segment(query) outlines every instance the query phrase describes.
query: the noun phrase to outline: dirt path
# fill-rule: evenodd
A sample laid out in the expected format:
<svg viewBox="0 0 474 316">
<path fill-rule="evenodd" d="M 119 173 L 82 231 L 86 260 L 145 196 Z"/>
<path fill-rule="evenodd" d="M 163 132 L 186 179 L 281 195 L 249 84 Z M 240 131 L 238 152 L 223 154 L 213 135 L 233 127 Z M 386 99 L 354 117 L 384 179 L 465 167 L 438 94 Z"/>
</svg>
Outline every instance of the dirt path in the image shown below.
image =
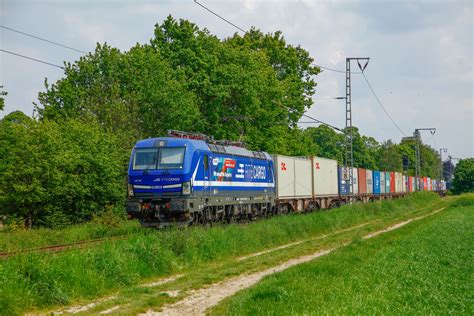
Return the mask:
<svg viewBox="0 0 474 316">
<path fill-rule="evenodd" d="M 340 230 L 327 234 L 295 242 L 287 244 L 273 248 L 263 251 L 240 257 L 236 260 L 241 261 L 250 258 L 258 256 L 269 253 L 274 251 L 283 249 L 287 248 L 303 243 L 314 240 L 326 238 L 326 237 L 344 232 L 350 231 L 367 225 L 375 222 L 380 221 L 380 219 L 376 219 L 359 225 Z"/>
<path fill-rule="evenodd" d="M 208 287 L 197 290 L 191 291 L 188 296 L 173 304 L 165 305 L 161 312 L 149 311 L 143 315 L 204 315 L 206 310 L 215 306 L 224 299 L 233 295 L 239 291 L 250 287 L 256 284 L 265 276 L 285 270 L 293 266 L 304 263 L 328 254 L 337 249 L 345 246 L 350 243 L 344 243 L 342 245 L 328 249 L 319 251 L 312 254 L 289 260 L 282 264 L 262 271 L 229 279 L 213 284 Z M 406 225 L 411 222 L 416 221 L 435 214 L 445 209 L 444 207 L 426 215 L 407 220 L 370 234 L 366 235 L 363 239 L 369 239 L 381 234 L 391 231 Z"/>
</svg>

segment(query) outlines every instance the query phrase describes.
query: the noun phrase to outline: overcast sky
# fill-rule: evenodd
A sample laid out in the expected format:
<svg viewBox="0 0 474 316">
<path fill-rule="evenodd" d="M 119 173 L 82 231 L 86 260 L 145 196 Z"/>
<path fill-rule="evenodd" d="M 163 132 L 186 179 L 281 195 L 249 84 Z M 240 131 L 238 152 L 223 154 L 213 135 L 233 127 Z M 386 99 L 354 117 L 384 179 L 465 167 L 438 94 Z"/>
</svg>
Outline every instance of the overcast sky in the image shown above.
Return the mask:
<svg viewBox="0 0 474 316">
<path fill-rule="evenodd" d="M 265 32 L 281 30 L 289 43 L 306 48 L 318 65 L 345 70 L 345 57 L 371 57 L 365 73 L 382 102 L 405 134 L 411 135 L 415 128 L 436 127 L 437 131 L 433 138 L 428 132 L 422 133 L 423 141 L 435 148 L 447 147 L 452 157 L 474 157 L 473 50 L 473 1 L 251 1 L 214 1 L 202 0 L 201 3 L 213 9 L 244 29 L 255 26 Z M 127 50 L 136 43 L 147 43 L 152 36 L 155 23 L 161 23 L 167 15 L 190 20 L 221 38 L 231 36 L 236 30 L 191 1 L 36 1 L 0 0 L 0 24 L 87 51 L 93 50 L 97 42 L 106 42 L 122 50 Z M 31 115 L 38 92 L 43 90 L 44 77 L 52 83 L 63 76 L 61 69 L 26 60 L 0 52 L 0 83 L 8 92 L 5 111 L 0 112 L 0 118 L 16 109 Z M 352 75 L 353 124 L 359 127 L 362 133 L 381 141 L 389 139 L 399 142 L 402 136 L 381 109 L 361 75 Z M 345 95 L 345 74 L 326 70 L 315 78 L 317 84 L 315 103 L 307 114 L 337 126 L 344 127 L 344 101 L 317 99 Z M 0 48 L 57 64 L 78 59 L 81 54 L 8 31 L 0 28 Z M 357 70 L 357 64 L 352 63 L 353 70 Z"/>
</svg>

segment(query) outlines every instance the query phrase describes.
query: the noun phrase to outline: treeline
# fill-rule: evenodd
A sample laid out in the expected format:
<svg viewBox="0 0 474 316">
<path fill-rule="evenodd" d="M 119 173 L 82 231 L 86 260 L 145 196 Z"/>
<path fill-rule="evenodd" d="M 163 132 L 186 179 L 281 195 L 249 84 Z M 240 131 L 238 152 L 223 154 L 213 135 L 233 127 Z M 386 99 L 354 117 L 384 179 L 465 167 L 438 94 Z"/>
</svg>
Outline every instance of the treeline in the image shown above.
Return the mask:
<svg viewBox="0 0 474 316">
<path fill-rule="evenodd" d="M 45 91 L 40 93 L 34 120 L 17 111 L 6 116 L 0 121 L 0 215 L 6 216 L 7 221 L 17 219 L 25 221 L 28 226 L 59 226 L 87 221 L 106 210 L 122 212 L 125 198 L 126 170 L 131 148 L 138 139 L 162 136 L 170 129 L 200 132 L 211 135 L 218 139 L 242 140 L 251 149 L 289 155 L 316 155 L 344 161 L 344 135 L 324 126 L 302 130 L 296 125 L 302 115 L 311 105 L 316 86 L 315 77 L 321 70 L 312 65 L 313 60 L 305 49 L 287 44 L 280 32 L 265 34 L 254 28 L 243 36 L 238 35 L 222 40 L 186 20 L 177 21 L 169 16 L 163 23 L 155 25 L 154 36 L 148 44 L 137 44 L 128 51 L 123 52 L 106 44 L 98 44 L 95 50 L 74 63 L 65 65 L 65 77 L 52 84 L 45 81 Z M 354 127 L 354 160 L 356 166 L 384 170 L 402 170 L 402 156 L 408 156 L 410 174 L 414 174 L 414 148 L 411 142 L 395 144 L 390 141 L 379 143 L 374 138 L 361 135 Z M 437 152 L 423 144 L 421 174 L 435 178 L 440 170 Z"/>
</svg>

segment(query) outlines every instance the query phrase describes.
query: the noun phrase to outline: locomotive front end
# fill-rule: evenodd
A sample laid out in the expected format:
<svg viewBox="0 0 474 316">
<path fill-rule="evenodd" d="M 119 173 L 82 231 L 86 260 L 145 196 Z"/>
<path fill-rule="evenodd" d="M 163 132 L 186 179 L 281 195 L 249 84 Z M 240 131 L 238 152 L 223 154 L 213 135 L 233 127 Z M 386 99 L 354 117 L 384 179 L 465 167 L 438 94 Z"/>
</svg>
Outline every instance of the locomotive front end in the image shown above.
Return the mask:
<svg viewBox="0 0 474 316">
<path fill-rule="evenodd" d="M 129 218 L 136 218 L 141 222 L 142 226 L 159 227 L 175 224 L 186 224 L 190 221 L 188 209 L 192 204 L 193 193 L 191 165 L 194 151 L 192 144 L 188 140 L 169 138 L 158 138 L 139 141 L 133 150 L 131 155 L 128 173 L 127 201 L 126 207 Z"/>
</svg>

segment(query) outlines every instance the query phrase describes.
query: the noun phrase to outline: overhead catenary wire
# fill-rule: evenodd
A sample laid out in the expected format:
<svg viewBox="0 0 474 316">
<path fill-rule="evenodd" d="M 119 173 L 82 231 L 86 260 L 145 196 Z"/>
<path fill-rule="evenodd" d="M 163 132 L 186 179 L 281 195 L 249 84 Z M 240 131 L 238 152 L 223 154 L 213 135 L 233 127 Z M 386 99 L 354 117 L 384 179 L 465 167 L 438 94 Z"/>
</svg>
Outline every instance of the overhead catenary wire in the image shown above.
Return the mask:
<svg viewBox="0 0 474 316">
<path fill-rule="evenodd" d="M 58 46 L 71 50 L 81 53 L 86 54 L 88 53 L 84 51 L 70 46 L 69 46 L 50 40 L 34 35 L 18 30 L 2 25 L 0 25 L 0 29 L 1 28 L 27 36 L 39 40 Z"/>
<path fill-rule="evenodd" d="M 205 6 L 197 1 L 198 0 L 194 0 L 194 2 L 206 10 L 222 20 L 231 25 L 237 29 L 243 32 L 243 33 L 247 33 L 247 31 L 233 23 L 217 13 L 210 9 Z"/>
<path fill-rule="evenodd" d="M 196 0 L 194 0 L 194 4 L 195 3 L 204 9 L 227 23 L 245 34 L 248 33 L 247 31 L 232 22 L 225 18 L 223 16 L 212 10 Z M 330 67 L 323 66 L 318 64 L 312 64 L 315 66 L 319 68 L 335 72 L 342 73 L 346 74 L 346 71 L 342 70 L 335 69 Z M 360 72 L 350 72 L 353 74 L 360 74 Z"/>
<path fill-rule="evenodd" d="M 307 118 L 311 119 L 315 122 L 312 123 L 317 123 L 325 125 L 333 129 L 338 131 L 343 132 L 343 130 L 330 124 L 324 122 L 318 119 L 317 119 L 305 114 L 301 115 Z M 309 122 L 297 122 L 300 123 L 311 123 Z"/>
<path fill-rule="evenodd" d="M 372 86 L 368 80 L 364 72 L 362 71 L 361 73 L 363 76 L 369 88 L 377 101 L 379 105 L 387 116 L 391 121 L 393 124 L 403 136 L 407 136 L 404 132 L 391 116 L 383 105 L 378 96 L 375 92 Z"/>
<path fill-rule="evenodd" d="M 59 68 L 64 70 L 65 68 L 62 66 L 48 62 L 35 58 L 24 55 L 10 51 L 2 49 L 0 49 L 0 51 L 23 58 L 34 61 L 40 63 L 55 67 Z"/>
</svg>

